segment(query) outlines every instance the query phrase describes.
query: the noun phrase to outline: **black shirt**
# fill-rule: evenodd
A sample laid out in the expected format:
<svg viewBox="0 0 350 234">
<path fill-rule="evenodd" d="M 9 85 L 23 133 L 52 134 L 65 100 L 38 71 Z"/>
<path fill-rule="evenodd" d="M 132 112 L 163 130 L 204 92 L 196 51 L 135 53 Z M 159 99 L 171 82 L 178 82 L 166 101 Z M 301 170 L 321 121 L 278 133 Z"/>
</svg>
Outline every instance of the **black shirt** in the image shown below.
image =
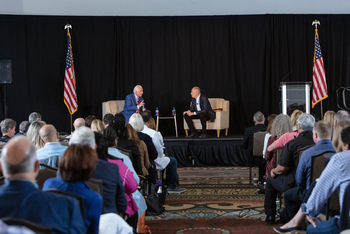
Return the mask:
<svg viewBox="0 0 350 234">
<path fill-rule="evenodd" d="M 8 136 L 6 135 L 4 135 L 0 137 L 0 142 L 8 142 L 11 138 Z"/>
</svg>

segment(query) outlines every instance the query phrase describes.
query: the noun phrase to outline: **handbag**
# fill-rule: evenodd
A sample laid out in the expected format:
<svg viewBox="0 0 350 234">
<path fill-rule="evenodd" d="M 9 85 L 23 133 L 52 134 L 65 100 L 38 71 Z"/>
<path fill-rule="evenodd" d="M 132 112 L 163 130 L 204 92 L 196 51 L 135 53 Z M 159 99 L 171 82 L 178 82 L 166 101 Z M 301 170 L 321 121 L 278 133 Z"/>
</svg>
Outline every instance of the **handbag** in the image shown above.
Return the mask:
<svg viewBox="0 0 350 234">
<path fill-rule="evenodd" d="M 149 194 L 151 195 L 147 196 L 146 201 L 147 206 L 146 215 L 155 216 L 160 215 L 163 211 L 164 213 L 165 209 L 158 199 L 154 194 Z"/>
</svg>

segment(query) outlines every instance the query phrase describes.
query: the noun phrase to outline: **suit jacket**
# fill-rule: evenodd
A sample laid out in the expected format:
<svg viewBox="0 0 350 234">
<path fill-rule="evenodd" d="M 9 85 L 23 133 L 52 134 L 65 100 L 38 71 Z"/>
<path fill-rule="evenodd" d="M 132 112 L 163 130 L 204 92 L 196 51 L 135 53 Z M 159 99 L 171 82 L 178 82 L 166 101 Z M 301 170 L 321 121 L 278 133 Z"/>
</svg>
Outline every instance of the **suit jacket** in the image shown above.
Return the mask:
<svg viewBox="0 0 350 234">
<path fill-rule="evenodd" d="M 136 100 L 135 95 L 134 93 L 127 95 L 125 99 L 124 109 L 121 113 L 125 116 L 126 122 L 128 122 L 131 115 L 137 112 L 137 104 Z M 141 103 L 144 99 L 141 97 L 139 97 L 139 103 Z"/>
<path fill-rule="evenodd" d="M 84 223 L 80 210 L 78 201 L 73 198 L 62 195 L 42 191 L 37 188 L 34 183 L 30 181 L 14 180 L 6 180 L 5 184 L 0 187 L 0 218 L 7 217 L 15 217 L 25 219 L 38 224 L 52 227 L 54 233 L 86 233 L 86 229 Z"/>
<path fill-rule="evenodd" d="M 127 205 L 127 201 L 125 197 L 125 192 L 122 180 L 119 173 L 119 167 L 115 164 L 99 159 L 96 168 L 93 178 L 98 180 L 102 180 L 103 184 L 103 209 L 102 214 L 107 213 L 116 213 L 116 214 L 125 212 Z"/>
<path fill-rule="evenodd" d="M 197 110 L 196 103 L 196 99 L 194 98 L 192 98 L 192 103 L 190 109 L 191 112 L 196 112 L 196 114 L 203 113 L 208 113 L 210 118 L 210 121 L 213 122 L 214 122 L 216 117 L 216 113 L 213 110 L 207 97 L 201 94 L 199 100 L 200 98 L 200 103 L 199 103 L 201 110 L 199 111 Z"/>
</svg>

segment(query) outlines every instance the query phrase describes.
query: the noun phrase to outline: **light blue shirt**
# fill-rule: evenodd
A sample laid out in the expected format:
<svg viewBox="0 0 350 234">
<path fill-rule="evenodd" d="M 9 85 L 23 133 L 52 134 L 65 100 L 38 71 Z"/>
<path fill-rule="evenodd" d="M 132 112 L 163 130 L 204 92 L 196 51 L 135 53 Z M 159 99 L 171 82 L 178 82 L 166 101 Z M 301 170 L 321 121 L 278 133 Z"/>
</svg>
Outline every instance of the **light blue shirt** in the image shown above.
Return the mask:
<svg viewBox="0 0 350 234">
<path fill-rule="evenodd" d="M 66 146 L 64 146 L 57 142 L 48 142 L 50 143 L 46 143 L 44 147 L 36 151 L 38 161 L 41 163 L 43 163 L 53 167 L 58 167 L 58 162 L 60 158 L 64 153 L 68 147 Z"/>
</svg>

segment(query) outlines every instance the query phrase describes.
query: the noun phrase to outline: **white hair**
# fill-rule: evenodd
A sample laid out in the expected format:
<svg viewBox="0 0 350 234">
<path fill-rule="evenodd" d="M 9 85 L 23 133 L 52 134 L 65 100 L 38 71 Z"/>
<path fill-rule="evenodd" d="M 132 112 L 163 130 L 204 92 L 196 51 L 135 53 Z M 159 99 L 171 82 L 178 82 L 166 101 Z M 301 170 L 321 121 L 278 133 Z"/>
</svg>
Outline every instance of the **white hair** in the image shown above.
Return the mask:
<svg viewBox="0 0 350 234">
<path fill-rule="evenodd" d="M 315 123 L 315 119 L 311 114 L 303 113 L 304 114 L 300 115 L 297 121 L 298 124 L 300 124 L 300 128 L 304 130 L 305 131 L 312 131 Z"/>
<path fill-rule="evenodd" d="M 143 119 L 141 115 L 137 113 L 135 113 L 130 117 L 129 122 L 129 124 L 133 127 L 136 132 L 141 132 L 144 128 L 144 123 Z"/>
<path fill-rule="evenodd" d="M 90 148 L 95 148 L 96 144 L 95 137 L 93 131 L 89 128 L 85 126 L 81 126 L 80 128 L 74 131 L 70 139 L 69 144 L 70 145 L 76 144 L 77 145 L 86 145 L 92 147 Z"/>
<path fill-rule="evenodd" d="M 140 89 L 141 88 L 143 87 L 140 85 L 136 85 L 133 90 L 133 94 L 134 93 Z"/>
</svg>

